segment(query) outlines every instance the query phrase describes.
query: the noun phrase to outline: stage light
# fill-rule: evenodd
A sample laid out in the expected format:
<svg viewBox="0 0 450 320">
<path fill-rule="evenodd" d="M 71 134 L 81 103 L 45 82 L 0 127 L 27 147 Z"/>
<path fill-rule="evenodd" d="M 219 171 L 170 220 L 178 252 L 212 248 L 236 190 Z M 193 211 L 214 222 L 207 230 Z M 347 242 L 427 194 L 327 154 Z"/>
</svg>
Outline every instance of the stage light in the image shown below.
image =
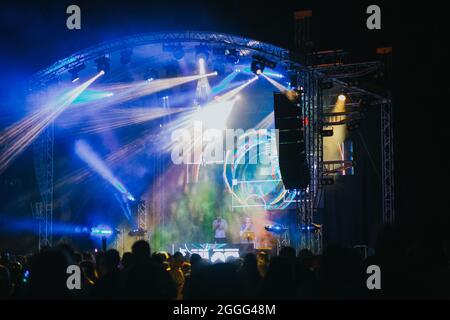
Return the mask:
<svg viewBox="0 0 450 320">
<path fill-rule="evenodd" d="M 141 228 L 137 228 L 130 230 L 128 234 L 129 236 L 134 237 L 141 237 L 145 236 L 145 232 L 146 234 L 147 232 L 148 231 Z"/>
<path fill-rule="evenodd" d="M 96 237 L 109 237 L 113 234 L 113 230 L 109 227 L 107 226 L 99 225 L 99 226 L 91 228 L 91 236 Z"/>
<path fill-rule="evenodd" d="M 157 74 L 156 70 L 150 68 L 149 70 L 148 68 L 144 74 L 144 80 L 150 82 L 158 78 L 158 74 Z"/>
<path fill-rule="evenodd" d="M 121 63 L 125 65 L 130 63 L 131 61 L 132 51 L 130 50 L 125 50 L 127 51 L 122 51 L 120 54 L 121 58 L 120 59 Z"/>
<path fill-rule="evenodd" d="M 209 54 L 209 48 L 205 45 L 199 45 L 195 47 L 196 57 L 195 55 L 197 62 L 201 57 L 205 62 L 208 60 Z"/>
<path fill-rule="evenodd" d="M 9 147 L 0 151 L 0 173 L 4 170 L 15 157 L 23 151 L 64 111 L 94 82 L 103 74 L 101 72 L 61 96 L 54 96 L 47 101 L 41 100 L 42 105 L 39 110 L 28 115 L 21 120 L 13 124 L 4 131 L 0 133 L 0 145 L 5 145 Z"/>
<path fill-rule="evenodd" d="M 72 73 L 72 78 L 71 82 L 74 83 L 78 81 L 79 79 L 78 73 L 74 73 L 73 75 Z"/>
<path fill-rule="evenodd" d="M 206 66 L 205 59 L 202 57 L 201 56 L 198 60 L 199 73 L 200 75 L 204 75 L 206 72 Z M 214 73 L 217 75 L 217 72 Z"/>
<path fill-rule="evenodd" d="M 301 231 L 314 231 L 320 229 L 320 225 L 312 224 L 306 224 L 308 225 L 303 225 L 300 227 Z"/>
<path fill-rule="evenodd" d="M 86 68 L 84 64 L 81 64 L 75 67 L 68 71 L 71 75 L 71 80 L 73 84 L 79 80 L 79 72 Z"/>
<path fill-rule="evenodd" d="M 289 77 L 290 80 L 288 86 L 292 89 L 294 90 L 298 88 L 298 77 L 297 73 L 293 73 L 295 74 L 291 74 Z"/>
<path fill-rule="evenodd" d="M 234 64 L 240 63 L 239 62 L 239 52 L 235 49 L 228 49 L 226 50 L 225 51 L 225 55 L 228 61 Z"/>
<path fill-rule="evenodd" d="M 265 57 L 257 55 L 253 55 L 255 56 L 252 56 L 251 70 L 254 73 L 258 75 L 263 73 L 266 66 L 271 69 L 275 69 L 276 65 L 276 63 L 265 58 Z"/>
<path fill-rule="evenodd" d="M 97 155 L 87 143 L 82 140 L 78 140 L 75 144 L 75 151 L 78 156 L 89 165 L 89 167 L 99 174 L 103 178 L 107 181 L 127 199 L 131 201 L 135 201 L 135 198 L 131 194 L 119 180 L 115 177 L 111 171 L 106 165 L 104 161 Z"/>
<path fill-rule="evenodd" d="M 345 102 L 347 98 L 345 94 L 344 93 L 340 93 L 338 96 L 338 100 L 342 102 Z"/>
<path fill-rule="evenodd" d="M 253 60 L 251 64 L 251 71 L 257 75 L 259 75 L 263 73 L 265 65 L 261 63 L 261 62 L 257 60 Z"/>
<path fill-rule="evenodd" d="M 110 61 L 109 57 L 105 55 L 105 56 L 99 58 L 95 60 L 95 64 L 96 62 L 98 72 L 104 71 L 103 72 L 105 73 L 109 72 L 110 68 Z"/>
<path fill-rule="evenodd" d="M 267 72 L 267 70 L 264 74 L 267 76 L 280 79 L 284 77 L 283 75 L 275 72 Z"/>
</svg>

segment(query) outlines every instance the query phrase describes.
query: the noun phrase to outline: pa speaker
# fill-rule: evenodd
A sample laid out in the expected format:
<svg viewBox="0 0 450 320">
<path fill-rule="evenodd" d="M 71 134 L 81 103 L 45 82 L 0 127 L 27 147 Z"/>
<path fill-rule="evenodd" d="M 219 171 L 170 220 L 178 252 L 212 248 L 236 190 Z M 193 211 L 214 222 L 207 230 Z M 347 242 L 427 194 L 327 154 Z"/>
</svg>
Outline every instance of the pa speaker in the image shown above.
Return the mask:
<svg viewBox="0 0 450 320">
<path fill-rule="evenodd" d="M 304 131 L 302 114 L 298 99 L 291 99 L 282 93 L 274 93 L 274 105 L 275 127 L 278 131 L 277 137 L 277 141 L 279 164 L 282 180 L 285 188 L 289 190 L 296 189 L 303 189 L 307 187 L 310 181 L 310 171 L 307 163 L 306 148 L 304 137 Z"/>
</svg>

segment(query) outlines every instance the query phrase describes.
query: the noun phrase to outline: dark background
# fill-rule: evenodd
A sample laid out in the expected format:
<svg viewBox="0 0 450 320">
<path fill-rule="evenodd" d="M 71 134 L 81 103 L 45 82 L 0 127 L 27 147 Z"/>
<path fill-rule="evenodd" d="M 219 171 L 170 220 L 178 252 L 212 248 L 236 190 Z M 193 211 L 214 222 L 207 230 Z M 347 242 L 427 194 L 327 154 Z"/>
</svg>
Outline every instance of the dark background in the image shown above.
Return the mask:
<svg viewBox="0 0 450 320">
<path fill-rule="evenodd" d="M 444 95 L 447 91 L 448 53 L 445 46 L 449 39 L 445 27 L 446 18 L 444 6 L 430 1 L 420 3 L 393 1 L 304 1 L 297 0 L 259 1 L 129 1 L 35 1 L 2 1 L 0 5 L 0 83 L 1 111 L 7 111 L 0 121 L 2 128 L 22 114 L 23 93 L 27 85 L 27 80 L 32 74 L 57 60 L 88 46 L 127 35 L 155 31 L 184 29 L 226 32 L 249 37 L 291 49 L 294 36 L 293 11 L 301 9 L 312 9 L 314 13 L 313 39 L 317 50 L 342 48 L 351 52 L 360 59 L 373 59 L 376 47 L 392 46 L 394 51 L 392 68 L 395 127 L 395 159 L 397 220 L 404 230 L 407 237 L 419 237 L 432 246 L 440 237 L 449 240 L 448 226 L 450 211 L 447 204 L 448 176 L 444 154 L 449 143 L 448 124 L 448 98 Z M 82 12 L 82 31 L 70 31 L 66 29 L 66 7 L 71 4 L 80 5 Z M 365 9 L 371 4 L 378 4 L 382 11 L 382 30 L 367 30 Z M 21 169 L 21 161 L 26 163 L 26 152 L 1 178 L 14 178 Z"/>
</svg>

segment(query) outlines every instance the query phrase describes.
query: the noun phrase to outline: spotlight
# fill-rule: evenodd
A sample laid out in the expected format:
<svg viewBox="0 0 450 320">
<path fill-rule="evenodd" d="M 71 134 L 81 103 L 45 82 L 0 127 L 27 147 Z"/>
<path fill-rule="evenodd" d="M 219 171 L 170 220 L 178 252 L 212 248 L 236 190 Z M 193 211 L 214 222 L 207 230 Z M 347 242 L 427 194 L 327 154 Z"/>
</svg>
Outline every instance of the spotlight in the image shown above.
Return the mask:
<svg viewBox="0 0 450 320">
<path fill-rule="evenodd" d="M 101 225 L 96 227 L 91 228 L 91 236 L 96 237 L 108 237 L 112 235 L 113 234 L 113 230 L 110 227 Z"/>
<path fill-rule="evenodd" d="M 142 237 L 146 235 L 144 234 L 148 232 L 147 231 L 141 228 L 136 228 L 131 230 L 130 230 L 128 234 L 130 236 L 135 237 L 139 237 L 137 236 Z"/>
<path fill-rule="evenodd" d="M 257 75 L 259 75 L 264 71 L 264 67 L 265 67 L 262 63 L 256 60 L 253 60 L 251 66 L 251 71 Z"/>
<path fill-rule="evenodd" d="M 99 58 L 95 60 L 95 62 L 97 65 L 97 71 L 99 72 L 104 71 L 104 73 L 105 73 L 109 72 L 110 68 L 110 61 L 109 57 L 105 55 L 105 56 Z"/>
<path fill-rule="evenodd" d="M 345 94 L 343 93 L 342 93 L 338 95 L 338 100 L 342 102 L 345 102 L 347 98 Z"/>
<path fill-rule="evenodd" d="M 207 46 L 205 45 L 199 45 L 195 47 L 196 57 L 196 61 L 199 61 L 200 58 L 203 58 L 205 62 L 208 60 L 209 54 L 209 50 Z"/>
<path fill-rule="evenodd" d="M 226 50 L 225 51 L 225 55 L 228 61 L 234 64 L 240 63 L 239 62 L 239 52 L 235 49 L 228 49 Z"/>
<path fill-rule="evenodd" d="M 289 79 L 290 79 L 289 85 L 291 89 L 296 90 L 298 87 L 298 77 L 296 73 L 291 75 L 290 75 Z"/>
<path fill-rule="evenodd" d="M 307 225 L 302 225 L 300 228 L 301 231 L 314 231 L 319 229 L 320 227 L 319 225 L 313 224 L 305 224 Z"/>
<path fill-rule="evenodd" d="M 266 66 L 272 69 L 275 69 L 276 65 L 276 63 L 258 55 L 254 55 L 253 57 L 252 55 L 251 71 L 256 74 L 258 75 L 262 73 L 263 73 L 264 69 Z"/>
<path fill-rule="evenodd" d="M 79 80 L 79 72 L 83 70 L 85 67 L 84 63 L 75 67 L 68 71 L 71 75 L 71 79 L 72 83 L 74 83 Z"/>
<path fill-rule="evenodd" d="M 127 51 L 123 51 L 120 53 L 121 57 L 120 59 L 121 63 L 125 65 L 130 63 L 131 62 L 131 58 L 132 52 L 131 50 L 125 50 Z"/>
<path fill-rule="evenodd" d="M 273 225 L 267 225 L 264 227 L 266 231 L 276 234 L 281 234 L 288 230 L 289 229 L 285 226 L 280 224 L 277 224 Z"/>
<path fill-rule="evenodd" d="M 71 72 L 71 82 L 74 83 L 78 81 L 79 79 L 79 77 L 78 72 Z"/>
<path fill-rule="evenodd" d="M 148 81 L 149 82 L 154 80 L 158 78 L 158 76 L 157 72 L 153 69 L 150 68 L 149 70 L 148 68 L 144 74 L 144 80 Z"/>
<path fill-rule="evenodd" d="M 201 56 L 198 58 L 199 74 L 202 75 L 206 73 L 205 63 L 205 60 L 203 56 Z"/>
</svg>

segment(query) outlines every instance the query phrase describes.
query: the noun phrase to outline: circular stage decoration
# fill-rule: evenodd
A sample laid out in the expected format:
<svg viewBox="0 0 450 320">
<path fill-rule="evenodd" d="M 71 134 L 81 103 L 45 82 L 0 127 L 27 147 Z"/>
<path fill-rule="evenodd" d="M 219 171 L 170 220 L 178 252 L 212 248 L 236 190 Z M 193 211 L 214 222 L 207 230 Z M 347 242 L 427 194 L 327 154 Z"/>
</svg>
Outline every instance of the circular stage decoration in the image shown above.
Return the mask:
<svg viewBox="0 0 450 320">
<path fill-rule="evenodd" d="M 256 131 L 252 131 L 240 136 L 238 140 L 239 147 L 233 156 L 233 152 L 228 152 L 224 166 L 224 172 L 223 176 L 226 185 L 229 191 L 232 195 L 232 208 L 262 208 L 265 210 L 275 210 L 283 209 L 291 204 L 295 197 L 295 193 L 288 193 L 282 182 L 278 159 L 275 134 L 274 130 L 261 129 Z"/>
</svg>

